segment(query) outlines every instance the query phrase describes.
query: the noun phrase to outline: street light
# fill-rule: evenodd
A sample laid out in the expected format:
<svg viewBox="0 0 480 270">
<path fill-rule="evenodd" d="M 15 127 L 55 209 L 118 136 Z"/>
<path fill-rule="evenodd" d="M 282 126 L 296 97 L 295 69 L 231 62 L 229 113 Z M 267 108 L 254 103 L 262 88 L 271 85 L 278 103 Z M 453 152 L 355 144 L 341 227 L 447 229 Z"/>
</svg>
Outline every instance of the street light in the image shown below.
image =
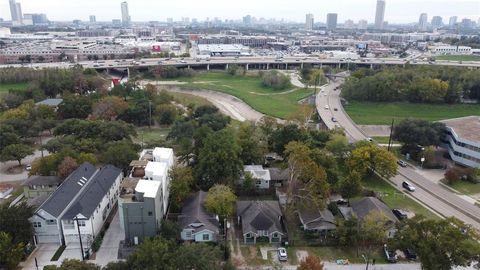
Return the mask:
<svg viewBox="0 0 480 270">
<path fill-rule="evenodd" d="M 369 266 L 369 258 L 367 257 L 363 254 L 362 255 L 363 259 L 365 260 L 366 266 L 366 270 L 368 270 Z"/>
<path fill-rule="evenodd" d="M 225 236 L 224 253 L 224 259 L 226 260 L 228 256 L 227 255 L 228 236 L 228 229 L 230 228 L 230 224 L 227 220 L 227 218 L 224 218 L 224 228 Z"/>
</svg>

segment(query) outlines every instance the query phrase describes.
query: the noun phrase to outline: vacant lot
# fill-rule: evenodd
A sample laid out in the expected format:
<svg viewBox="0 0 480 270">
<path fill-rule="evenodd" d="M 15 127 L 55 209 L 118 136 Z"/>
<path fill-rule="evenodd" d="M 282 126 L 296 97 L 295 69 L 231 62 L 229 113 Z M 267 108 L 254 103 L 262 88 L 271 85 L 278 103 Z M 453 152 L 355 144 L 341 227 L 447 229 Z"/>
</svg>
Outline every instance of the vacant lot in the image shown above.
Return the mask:
<svg viewBox="0 0 480 270">
<path fill-rule="evenodd" d="M 309 89 L 296 89 L 276 91 L 262 86 L 260 78 L 253 75 L 239 76 L 233 76 L 223 72 L 207 72 L 201 73 L 192 78 L 182 78 L 177 80 L 188 82 L 184 86 L 189 88 L 198 89 L 204 89 L 222 92 L 228 94 L 238 97 L 248 104 L 256 110 L 265 114 L 280 118 L 286 118 L 298 109 L 298 101 L 313 94 L 313 90 Z"/>
<path fill-rule="evenodd" d="M 423 119 L 430 121 L 435 121 L 445 119 L 474 115 L 480 115 L 480 104 L 455 104 L 451 105 L 443 104 L 425 104 L 403 103 L 386 103 L 364 102 L 351 101 L 345 108 L 346 111 L 356 124 L 367 125 L 390 125 L 393 118 L 397 124 L 401 120 L 409 117 Z"/>
<path fill-rule="evenodd" d="M 478 55 L 443 55 L 435 57 L 436 60 L 440 60 L 457 61 L 480 61 L 480 56 Z"/>
<path fill-rule="evenodd" d="M 0 96 L 4 95 L 6 93 L 11 90 L 18 91 L 23 91 L 27 89 L 28 84 L 26 83 L 6 83 L 8 84 L 3 83 L 1 84 L 0 85 Z"/>
</svg>

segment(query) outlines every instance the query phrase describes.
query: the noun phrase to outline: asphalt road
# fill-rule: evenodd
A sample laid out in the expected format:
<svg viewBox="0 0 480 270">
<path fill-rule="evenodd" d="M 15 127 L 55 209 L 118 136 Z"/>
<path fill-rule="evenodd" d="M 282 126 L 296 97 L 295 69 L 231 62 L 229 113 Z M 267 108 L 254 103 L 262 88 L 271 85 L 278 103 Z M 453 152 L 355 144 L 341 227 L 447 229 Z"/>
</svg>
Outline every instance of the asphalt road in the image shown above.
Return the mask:
<svg viewBox="0 0 480 270">
<path fill-rule="evenodd" d="M 480 208 L 467 201 L 455 194 L 447 190 L 438 184 L 427 179 L 415 171 L 415 168 L 409 167 L 405 168 L 399 167 L 396 176 L 391 179 L 397 189 L 401 191 L 405 191 L 401 185 L 403 181 L 408 181 L 416 187 L 416 192 L 408 192 L 408 194 L 439 214 L 445 217 L 455 217 L 472 226 L 480 231 Z M 336 123 L 343 128 L 351 142 L 368 139 L 367 137 L 355 124 L 344 110 L 340 101 L 340 90 L 334 91 L 332 90 L 342 83 L 344 79 L 338 79 L 324 88 L 324 93 L 320 92 L 317 96 L 317 110 L 324 121 L 328 128 L 333 129 Z M 338 122 L 335 123 L 330 120 L 334 116 Z M 329 109 L 324 109 L 327 104 Z"/>
</svg>

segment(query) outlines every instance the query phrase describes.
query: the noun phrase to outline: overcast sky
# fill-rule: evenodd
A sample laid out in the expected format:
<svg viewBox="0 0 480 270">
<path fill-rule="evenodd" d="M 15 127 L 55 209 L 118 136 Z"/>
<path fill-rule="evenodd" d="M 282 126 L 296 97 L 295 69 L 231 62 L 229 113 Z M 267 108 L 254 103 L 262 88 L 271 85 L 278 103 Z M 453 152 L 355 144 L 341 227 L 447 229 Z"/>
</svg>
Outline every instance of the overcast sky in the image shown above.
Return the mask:
<svg viewBox="0 0 480 270">
<path fill-rule="evenodd" d="M 133 21 L 147 21 L 151 20 L 166 21 L 167 16 L 178 20 L 182 17 L 197 18 L 202 21 L 208 16 L 211 20 L 215 17 L 234 19 L 238 19 L 247 14 L 257 17 L 285 19 L 304 22 L 306 13 L 314 13 L 315 21 L 325 22 L 327 13 L 339 13 L 338 21 L 342 23 L 347 19 L 355 20 L 366 19 L 371 24 L 374 20 L 376 0 L 233 0 L 128 0 L 130 14 Z M 405 23 L 418 21 L 419 14 L 423 12 L 428 13 L 430 22 L 432 16 L 437 15 L 442 16 L 445 22 L 451 16 L 458 16 L 459 20 L 466 17 L 476 20 L 480 17 L 480 0 L 386 0 L 386 9 L 385 20 L 391 23 Z M 23 13 L 46 13 L 50 20 L 69 21 L 76 19 L 88 21 L 88 15 L 95 15 L 98 21 L 110 21 L 121 17 L 120 5 L 122 1 L 116 0 L 21 0 Z M 0 18 L 10 20 L 8 0 L 0 0 Z"/>
</svg>

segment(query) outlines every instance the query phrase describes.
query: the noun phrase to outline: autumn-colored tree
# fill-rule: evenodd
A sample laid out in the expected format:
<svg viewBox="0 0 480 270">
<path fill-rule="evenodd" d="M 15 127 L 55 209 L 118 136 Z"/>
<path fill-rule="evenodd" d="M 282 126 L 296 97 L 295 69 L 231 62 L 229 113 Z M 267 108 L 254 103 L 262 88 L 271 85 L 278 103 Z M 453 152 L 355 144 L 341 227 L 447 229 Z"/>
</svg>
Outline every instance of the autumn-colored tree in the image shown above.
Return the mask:
<svg viewBox="0 0 480 270">
<path fill-rule="evenodd" d="M 297 268 L 297 270 L 323 270 L 324 268 L 324 266 L 321 260 L 318 256 L 310 255 L 309 255 L 303 260 L 302 260 L 300 264 Z"/>
<path fill-rule="evenodd" d="M 371 144 L 351 150 L 351 154 L 347 161 L 349 169 L 360 173 L 362 177 L 367 173 L 368 169 L 378 173 L 384 177 L 389 178 L 396 174 L 397 166 L 396 161 L 396 157 L 392 153 L 388 151 L 384 148 Z"/>
<path fill-rule="evenodd" d="M 231 216 L 234 212 L 234 204 L 236 200 L 236 196 L 230 188 L 224 185 L 219 185 L 218 184 L 210 188 L 206 197 L 205 202 L 205 206 L 207 210 L 218 215 L 221 218 L 225 218 Z"/>
<path fill-rule="evenodd" d="M 110 120 L 114 120 L 122 113 L 128 108 L 128 103 L 121 98 L 116 96 L 107 96 L 102 99 L 97 103 L 93 105 L 92 117 L 93 119 Z"/>
<path fill-rule="evenodd" d="M 76 160 L 68 156 L 64 158 L 59 165 L 57 170 L 57 174 L 60 179 L 64 179 L 69 176 L 72 172 L 78 168 L 79 166 Z"/>
<path fill-rule="evenodd" d="M 306 126 L 313 115 L 315 111 L 314 107 L 309 105 L 304 104 L 299 106 L 298 105 L 298 109 L 287 117 L 288 120 L 298 124 L 303 127 L 305 127 Z"/>
</svg>

